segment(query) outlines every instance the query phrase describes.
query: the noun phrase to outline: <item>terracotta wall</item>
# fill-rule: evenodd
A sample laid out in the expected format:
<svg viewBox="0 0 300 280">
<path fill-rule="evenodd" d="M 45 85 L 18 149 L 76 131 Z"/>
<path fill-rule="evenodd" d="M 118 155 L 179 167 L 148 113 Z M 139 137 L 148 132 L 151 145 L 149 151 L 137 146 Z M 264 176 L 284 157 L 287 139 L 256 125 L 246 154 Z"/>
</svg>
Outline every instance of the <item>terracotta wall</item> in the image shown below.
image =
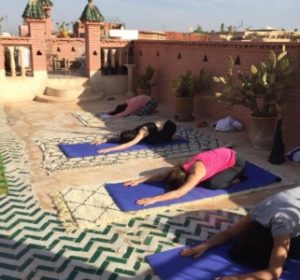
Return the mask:
<svg viewBox="0 0 300 280">
<path fill-rule="evenodd" d="M 141 40 L 166 40 L 166 34 L 165 32 L 157 31 L 145 31 L 139 30 L 138 35 L 138 39 Z"/>
<path fill-rule="evenodd" d="M 235 70 L 248 71 L 250 65 L 266 59 L 270 49 L 279 51 L 282 45 L 278 43 L 249 42 L 245 43 L 241 42 L 190 42 L 168 41 L 135 41 L 134 46 L 136 69 L 136 73 L 143 71 L 150 63 L 156 70 L 152 94 L 162 102 L 172 107 L 174 106 L 174 95 L 171 89 L 170 81 L 175 77 L 189 69 L 197 73 L 202 66 L 212 75 L 224 75 L 226 72 L 228 57 L 232 56 L 235 61 L 240 61 L 240 65 L 235 65 Z M 284 129 L 285 141 L 288 147 L 300 146 L 300 79 L 296 79 L 291 88 L 286 92 L 287 98 L 287 110 L 284 117 Z M 201 95 L 195 97 L 194 108 L 196 118 L 200 120 L 209 117 L 216 120 L 229 115 L 242 121 L 248 127 L 250 114 L 248 110 L 242 107 L 236 107 L 232 110 L 226 109 L 220 104 L 212 101 L 204 100 Z M 300 58 L 300 44 L 294 43 L 286 43 L 287 48 L 290 55 Z M 300 65 L 299 61 L 293 64 L 296 78 L 300 74 Z M 213 84 L 204 94 L 208 94 L 217 90 L 217 85 Z"/>
<path fill-rule="evenodd" d="M 173 32 L 166 32 L 166 40 L 173 40 L 190 41 L 206 41 L 210 40 L 210 35 L 206 35 L 198 33 L 191 33 Z"/>
<path fill-rule="evenodd" d="M 63 58 L 67 59 L 71 62 L 85 55 L 85 43 L 84 39 L 76 38 L 64 38 L 66 39 L 60 38 L 56 38 L 58 39 L 51 39 L 47 40 L 48 54 L 54 55 L 60 60 L 64 59 Z M 51 61 L 49 62 L 47 63 L 51 63 Z"/>
<path fill-rule="evenodd" d="M 45 24 L 45 20 L 41 20 L 27 19 L 28 24 L 29 28 L 29 33 L 31 41 L 31 56 L 32 66 L 34 75 L 36 71 L 46 71 L 47 69 L 47 58 L 46 54 L 45 35 L 46 37 L 45 29 L 46 25 Z"/>
</svg>

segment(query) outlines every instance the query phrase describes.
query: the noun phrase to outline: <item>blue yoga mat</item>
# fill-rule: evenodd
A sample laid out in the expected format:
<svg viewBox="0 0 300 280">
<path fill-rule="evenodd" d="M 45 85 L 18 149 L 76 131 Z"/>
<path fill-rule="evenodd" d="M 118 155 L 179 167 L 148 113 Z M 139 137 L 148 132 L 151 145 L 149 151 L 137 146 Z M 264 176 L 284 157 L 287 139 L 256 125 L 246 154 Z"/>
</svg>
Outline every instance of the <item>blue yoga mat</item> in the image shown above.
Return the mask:
<svg viewBox="0 0 300 280">
<path fill-rule="evenodd" d="M 180 256 L 180 253 L 183 248 L 178 248 L 163 252 L 147 256 L 147 260 L 157 275 L 164 280 L 212 280 L 216 277 L 247 273 L 255 271 L 255 269 L 237 264 L 230 259 L 227 252 L 228 252 L 232 243 L 227 243 L 227 244 L 208 250 L 205 254 L 198 258 Z M 284 271 L 279 279 L 283 280 L 298 280 L 300 273 L 300 260 L 289 259 L 286 263 Z"/>
<path fill-rule="evenodd" d="M 58 145 L 62 152 L 64 153 L 66 157 L 71 158 L 94 156 L 96 156 L 100 155 L 100 154 L 96 152 L 100 149 L 112 147 L 119 145 L 116 143 L 112 143 L 106 142 L 108 143 L 103 143 L 98 145 L 94 145 L 90 143 L 68 144 L 60 144 Z M 140 143 L 133 146 L 125 150 L 113 151 L 106 154 L 121 153 L 119 152 L 134 151 L 144 149 L 148 149 L 162 147 L 171 145 L 184 144 L 188 142 L 186 139 L 180 138 L 182 139 L 175 139 L 172 141 L 163 144 L 159 144 L 153 145 L 155 144 Z"/>
<path fill-rule="evenodd" d="M 163 182 L 148 183 L 144 183 L 134 187 L 124 187 L 122 183 L 112 184 L 107 184 L 106 188 L 116 204 L 122 211 L 134 211 L 149 208 L 170 205 L 176 203 L 180 203 L 203 199 L 229 193 L 229 194 L 243 191 L 268 185 L 276 181 L 281 181 L 280 177 L 252 163 L 248 162 L 247 161 L 244 173 L 246 179 L 225 189 L 216 190 L 212 190 L 205 188 L 200 185 L 193 189 L 183 197 L 146 206 L 140 206 L 135 203 L 139 199 L 158 195 L 168 192 L 167 188 Z"/>
</svg>

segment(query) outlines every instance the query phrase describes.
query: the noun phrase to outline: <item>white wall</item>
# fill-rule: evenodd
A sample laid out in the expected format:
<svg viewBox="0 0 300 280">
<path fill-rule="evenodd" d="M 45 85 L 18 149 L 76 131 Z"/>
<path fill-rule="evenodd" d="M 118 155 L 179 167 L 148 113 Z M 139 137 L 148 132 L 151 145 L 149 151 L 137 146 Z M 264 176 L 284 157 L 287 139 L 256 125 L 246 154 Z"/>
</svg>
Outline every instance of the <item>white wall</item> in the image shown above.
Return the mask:
<svg viewBox="0 0 300 280">
<path fill-rule="evenodd" d="M 47 79 L 47 71 L 34 71 L 34 77 L 9 77 L 5 76 L 5 73 L 2 73 L 0 77 L 0 102 L 14 102 L 34 100 L 33 99 L 37 94 L 42 94 L 45 88 Z"/>
<path fill-rule="evenodd" d="M 112 29 L 110 30 L 109 31 L 109 36 L 112 38 L 116 37 L 122 40 L 137 40 L 138 38 L 138 34 L 139 34 L 138 30 L 134 30 L 116 29 Z"/>
</svg>

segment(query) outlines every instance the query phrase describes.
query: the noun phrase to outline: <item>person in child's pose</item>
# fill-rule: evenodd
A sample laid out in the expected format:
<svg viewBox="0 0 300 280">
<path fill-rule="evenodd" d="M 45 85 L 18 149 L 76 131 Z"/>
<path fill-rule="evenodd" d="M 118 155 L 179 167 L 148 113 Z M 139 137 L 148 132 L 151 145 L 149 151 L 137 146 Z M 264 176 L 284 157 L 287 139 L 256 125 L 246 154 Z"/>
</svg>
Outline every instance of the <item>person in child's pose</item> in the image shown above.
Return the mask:
<svg viewBox="0 0 300 280">
<path fill-rule="evenodd" d="M 237 153 L 232 149 L 224 147 L 202 152 L 197 154 L 189 160 L 185 162 L 180 166 L 175 168 L 170 172 L 152 176 L 148 176 L 127 182 L 124 183 L 124 186 L 134 186 L 147 181 L 149 182 L 154 181 L 165 180 L 165 178 L 170 191 L 161 195 L 139 199 L 136 203 L 144 206 L 160 202 L 179 198 L 183 196 L 202 182 L 209 188 L 215 189 L 218 188 L 225 188 L 234 183 L 241 174 L 245 166 L 245 162 L 242 158 L 237 157 Z"/>
<path fill-rule="evenodd" d="M 166 120 L 168 121 L 163 121 L 151 122 L 140 125 L 133 129 L 124 131 L 120 133 L 118 139 L 114 138 L 105 140 L 104 141 L 94 142 L 94 144 L 100 144 L 108 141 L 113 142 L 117 142 L 121 144 L 113 147 L 100 149 L 98 153 L 104 154 L 109 152 L 127 149 L 135 145 L 141 141 L 151 144 L 160 144 L 170 142 L 173 138 L 177 128 L 176 124 L 170 120 Z"/>
<path fill-rule="evenodd" d="M 117 105 L 115 109 L 109 112 L 102 115 L 103 119 L 104 118 L 110 119 L 109 118 L 115 119 L 135 114 L 135 112 L 144 107 L 147 103 L 151 101 L 153 99 L 149 96 L 145 95 L 139 95 L 133 97 L 129 99 L 124 103 Z"/>
<path fill-rule="evenodd" d="M 272 196 L 257 204 L 250 213 L 228 229 L 220 232 L 204 242 L 194 247 L 184 249 L 181 253 L 182 256 L 192 256 L 196 258 L 201 256 L 209 249 L 225 243 L 230 240 L 236 238 L 234 244 L 228 255 L 235 261 L 242 264 L 254 267 L 258 271 L 241 275 L 225 276 L 218 277 L 215 279 L 230 280 L 254 280 L 258 279 L 267 280 L 278 280 L 281 274 L 286 260 L 289 257 L 296 259 L 300 259 L 300 186 L 295 188 L 280 192 Z"/>
</svg>

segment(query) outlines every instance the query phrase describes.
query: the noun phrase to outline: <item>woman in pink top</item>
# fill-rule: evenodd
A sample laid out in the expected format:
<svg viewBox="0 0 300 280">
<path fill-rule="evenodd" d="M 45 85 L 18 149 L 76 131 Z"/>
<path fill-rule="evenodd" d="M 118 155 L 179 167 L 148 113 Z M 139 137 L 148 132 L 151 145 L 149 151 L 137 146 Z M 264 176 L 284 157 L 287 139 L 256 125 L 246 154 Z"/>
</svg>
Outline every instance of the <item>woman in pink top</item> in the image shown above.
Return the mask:
<svg viewBox="0 0 300 280">
<path fill-rule="evenodd" d="M 236 153 L 233 149 L 225 148 L 218 148 L 216 149 L 199 153 L 197 154 L 189 160 L 182 164 L 183 169 L 187 174 L 194 166 L 196 162 L 198 166 L 199 165 L 203 165 L 204 169 L 205 169 L 205 173 L 203 177 L 199 179 L 198 183 L 210 178 L 216 174 L 234 166 L 236 161 Z M 201 161 L 201 164 L 197 163 Z"/>
<path fill-rule="evenodd" d="M 234 183 L 239 179 L 245 166 L 245 161 L 237 156 L 237 152 L 232 149 L 223 147 L 199 153 L 187 161 L 182 164 L 182 166 L 176 167 L 170 172 L 157 175 L 144 177 L 124 183 L 124 186 L 135 186 L 141 183 L 146 182 L 163 180 L 165 179 L 170 191 L 161 195 L 139 199 L 136 203 L 144 206 L 163 201 L 180 198 L 186 194 L 200 183 L 202 182 L 207 187 L 212 189 L 225 188 Z"/>
<path fill-rule="evenodd" d="M 149 102 L 151 98 L 150 96 L 142 95 L 137 95 L 139 96 L 135 96 L 129 99 L 124 103 L 116 106 L 116 108 L 112 111 L 108 113 L 113 119 L 118 118 L 119 118 L 134 114 L 137 110 L 143 107 Z M 106 114 L 106 118 L 108 117 Z"/>
</svg>

